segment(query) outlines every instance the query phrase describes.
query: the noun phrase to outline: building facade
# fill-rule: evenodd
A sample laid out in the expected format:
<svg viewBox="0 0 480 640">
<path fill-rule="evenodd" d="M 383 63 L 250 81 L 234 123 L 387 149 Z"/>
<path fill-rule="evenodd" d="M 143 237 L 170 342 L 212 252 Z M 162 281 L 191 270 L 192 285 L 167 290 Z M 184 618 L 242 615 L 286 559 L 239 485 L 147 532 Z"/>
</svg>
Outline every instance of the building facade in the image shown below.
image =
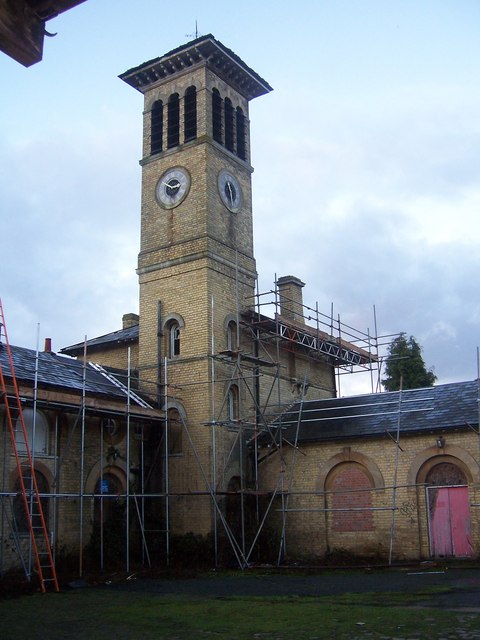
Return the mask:
<svg viewBox="0 0 480 640">
<path fill-rule="evenodd" d="M 336 373 L 372 369 L 376 362 L 375 339 L 303 305 L 303 282 L 293 274 L 279 277 L 270 292 L 259 294 L 254 256 L 249 101 L 272 90 L 267 82 L 213 36 L 207 35 L 121 74 L 120 78 L 143 95 L 142 191 L 140 207 L 139 314 L 126 314 L 118 331 L 64 348 L 62 356 L 13 348 L 25 415 L 36 430 L 30 441 L 54 547 L 82 553 L 101 536 L 97 557 L 104 557 L 106 523 L 123 516 L 122 555 L 128 559 L 131 545 L 148 564 L 168 555 L 170 537 L 191 534 L 225 540 L 235 561 L 243 568 L 251 563 L 256 540 L 264 546 L 254 555 L 257 561 L 321 560 L 338 553 L 394 561 L 443 557 L 471 557 L 478 554 L 478 390 L 475 382 L 395 394 L 374 394 L 357 398 L 336 398 Z M 9 517 L 3 509 L 2 568 L 20 562 L 18 548 L 26 546 L 21 511 L 15 504 Z M 0 406 L 3 429 L 3 505 L 16 503 L 18 473 L 9 442 L 4 408 Z M 13 381 L 7 377 L 8 394 Z"/>
</svg>

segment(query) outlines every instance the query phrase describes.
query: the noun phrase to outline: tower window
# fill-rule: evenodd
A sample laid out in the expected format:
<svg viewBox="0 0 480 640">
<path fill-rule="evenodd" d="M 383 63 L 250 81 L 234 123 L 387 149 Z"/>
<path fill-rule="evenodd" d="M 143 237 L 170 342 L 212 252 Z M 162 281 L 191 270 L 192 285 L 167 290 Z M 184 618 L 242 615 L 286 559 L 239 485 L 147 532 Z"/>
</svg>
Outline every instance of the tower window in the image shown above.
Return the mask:
<svg viewBox="0 0 480 640">
<path fill-rule="evenodd" d="M 197 136 L 197 95 L 195 86 L 190 86 L 185 93 L 184 108 L 184 130 L 185 142 L 195 139 Z"/>
<path fill-rule="evenodd" d="M 236 322 L 232 320 L 228 323 L 226 332 L 227 336 L 227 350 L 234 351 L 238 349 L 238 345 L 237 326 Z"/>
<path fill-rule="evenodd" d="M 213 139 L 218 143 L 222 144 L 222 100 L 219 93 L 217 89 L 214 88 L 212 91 L 212 127 Z"/>
<path fill-rule="evenodd" d="M 168 149 L 179 145 L 180 114 L 179 107 L 179 97 L 178 93 L 174 93 L 169 97 L 168 104 L 168 118 L 167 141 Z"/>
<path fill-rule="evenodd" d="M 151 154 L 160 153 L 163 149 L 163 103 L 161 100 L 157 100 L 153 105 L 151 113 Z"/>
<path fill-rule="evenodd" d="M 236 148 L 238 157 L 243 160 L 246 160 L 246 135 L 245 117 L 243 111 L 241 107 L 237 107 L 236 112 Z"/>
<path fill-rule="evenodd" d="M 170 358 L 172 358 L 180 355 L 180 326 L 178 322 L 174 321 L 169 325 L 168 332 L 168 354 Z"/>
<path fill-rule="evenodd" d="M 224 105 L 225 127 L 225 147 L 230 151 L 234 152 L 234 111 L 231 100 L 229 98 L 225 98 Z"/>
<path fill-rule="evenodd" d="M 227 401 L 227 416 L 229 422 L 237 422 L 239 418 L 239 396 L 238 387 L 236 384 L 232 384 L 228 390 Z"/>
</svg>

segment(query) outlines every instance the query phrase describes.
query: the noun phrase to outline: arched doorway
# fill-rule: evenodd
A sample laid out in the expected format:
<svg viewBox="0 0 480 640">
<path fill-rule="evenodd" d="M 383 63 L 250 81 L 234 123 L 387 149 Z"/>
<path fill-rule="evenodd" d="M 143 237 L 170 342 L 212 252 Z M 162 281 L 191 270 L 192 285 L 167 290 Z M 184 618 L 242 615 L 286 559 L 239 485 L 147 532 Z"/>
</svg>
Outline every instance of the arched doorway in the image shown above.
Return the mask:
<svg viewBox="0 0 480 640">
<path fill-rule="evenodd" d="M 470 512 L 467 480 L 465 474 L 458 466 L 451 462 L 440 462 L 430 468 L 426 477 L 431 555 L 436 558 L 455 557 L 470 557 L 472 553 Z"/>
<path fill-rule="evenodd" d="M 93 527 L 88 549 L 94 559 L 99 558 L 101 568 L 105 567 L 103 562 L 118 562 L 123 556 L 125 552 L 126 514 L 123 495 L 125 491 L 125 482 L 122 471 L 114 467 L 110 467 L 105 470 L 95 483 L 94 490 L 95 494 L 93 506 Z"/>
</svg>

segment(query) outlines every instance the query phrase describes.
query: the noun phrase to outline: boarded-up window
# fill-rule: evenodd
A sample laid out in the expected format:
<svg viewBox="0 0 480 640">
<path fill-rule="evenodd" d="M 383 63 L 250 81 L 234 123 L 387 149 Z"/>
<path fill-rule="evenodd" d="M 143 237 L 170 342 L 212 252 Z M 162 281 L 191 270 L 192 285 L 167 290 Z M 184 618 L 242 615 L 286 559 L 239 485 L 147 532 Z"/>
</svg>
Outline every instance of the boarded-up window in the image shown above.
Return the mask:
<svg viewBox="0 0 480 640">
<path fill-rule="evenodd" d="M 333 530 L 338 532 L 359 531 L 372 531 L 374 527 L 371 490 L 372 486 L 370 479 L 360 465 L 355 463 L 346 463 L 333 470 L 334 475 L 330 488 L 332 495 L 332 516 Z"/>
</svg>

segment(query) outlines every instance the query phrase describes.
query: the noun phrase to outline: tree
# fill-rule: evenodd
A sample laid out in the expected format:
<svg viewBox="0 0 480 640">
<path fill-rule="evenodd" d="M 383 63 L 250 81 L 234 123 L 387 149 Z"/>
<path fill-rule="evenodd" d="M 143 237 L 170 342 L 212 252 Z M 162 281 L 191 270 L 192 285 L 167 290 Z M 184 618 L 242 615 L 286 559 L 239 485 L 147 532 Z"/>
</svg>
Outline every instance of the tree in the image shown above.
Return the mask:
<svg viewBox="0 0 480 640">
<path fill-rule="evenodd" d="M 422 348 L 412 335 L 408 340 L 403 332 L 391 342 L 386 360 L 385 372 L 386 376 L 382 381 L 384 386 L 387 391 L 392 391 L 399 390 L 401 385 L 403 389 L 410 389 L 433 386 L 437 378 L 431 369 L 427 371 L 422 355 Z"/>
</svg>

